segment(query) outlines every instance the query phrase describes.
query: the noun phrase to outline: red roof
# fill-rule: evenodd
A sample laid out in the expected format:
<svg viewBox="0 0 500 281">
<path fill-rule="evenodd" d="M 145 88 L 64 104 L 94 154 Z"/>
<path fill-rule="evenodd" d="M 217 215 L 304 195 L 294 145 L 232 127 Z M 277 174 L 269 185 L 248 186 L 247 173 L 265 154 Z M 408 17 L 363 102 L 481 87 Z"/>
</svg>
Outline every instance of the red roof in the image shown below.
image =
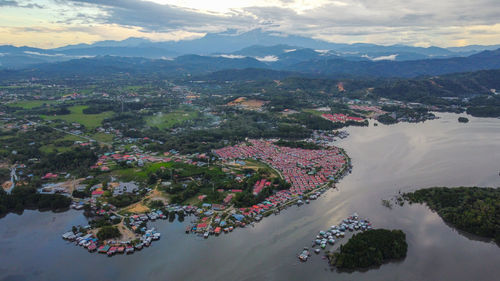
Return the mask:
<svg viewBox="0 0 500 281">
<path fill-rule="evenodd" d="M 102 195 L 104 192 L 105 191 L 99 190 L 94 190 L 92 193 L 92 195 Z"/>
</svg>

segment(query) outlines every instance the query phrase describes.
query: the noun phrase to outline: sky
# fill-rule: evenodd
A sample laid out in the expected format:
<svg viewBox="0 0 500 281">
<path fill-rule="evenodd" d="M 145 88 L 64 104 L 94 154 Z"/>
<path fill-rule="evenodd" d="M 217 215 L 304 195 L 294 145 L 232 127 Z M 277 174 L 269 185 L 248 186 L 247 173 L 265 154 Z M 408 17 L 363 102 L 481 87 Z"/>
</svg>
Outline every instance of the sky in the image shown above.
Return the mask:
<svg viewBox="0 0 500 281">
<path fill-rule="evenodd" d="M 43 48 L 52 48 L 70 44 L 89 43 L 104 40 L 121 40 L 131 37 L 147 38 L 155 41 L 186 40 L 202 37 L 207 33 L 222 32 L 228 29 L 235 29 L 242 32 L 257 28 L 280 33 L 298 35 L 340 43 L 353 43 L 360 42 L 386 45 L 401 44 L 416 46 L 437 46 L 446 47 L 478 44 L 485 45 L 500 44 L 500 0 L 289 0 L 235 0 L 225 1 L 203 0 L 0 0 L 0 45 L 29 46 Z"/>
</svg>

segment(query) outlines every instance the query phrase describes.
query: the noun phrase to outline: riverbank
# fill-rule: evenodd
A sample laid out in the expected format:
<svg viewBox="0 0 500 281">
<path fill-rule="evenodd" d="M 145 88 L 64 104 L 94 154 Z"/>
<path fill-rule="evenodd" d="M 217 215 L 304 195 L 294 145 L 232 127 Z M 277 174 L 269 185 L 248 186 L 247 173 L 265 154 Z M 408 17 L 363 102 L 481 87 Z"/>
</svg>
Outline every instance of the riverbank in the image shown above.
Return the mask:
<svg viewBox="0 0 500 281">
<path fill-rule="evenodd" d="M 381 199 L 390 197 L 399 192 L 410 192 L 421 186 L 500 186 L 498 171 L 500 132 L 500 120 L 472 118 L 466 126 L 457 122 L 458 114 L 439 114 L 441 119 L 417 124 L 396 124 L 389 127 L 381 124 L 377 127 L 349 128 L 350 137 L 335 143 L 346 151 L 352 159 L 354 168 L 349 176 L 342 179 L 334 189 L 327 189 L 314 204 L 293 205 L 278 215 L 271 215 L 258 223 L 229 235 L 221 235 L 216 239 L 205 239 L 199 236 L 185 234 L 185 229 L 191 222 L 190 216 L 183 223 L 176 220 L 170 223 L 160 220 L 148 223 L 162 234 L 161 240 L 146 250 L 129 255 L 115 255 L 112 259 L 104 255 L 91 254 L 61 239 L 60 235 L 75 225 L 87 223 L 81 211 L 72 210 L 62 213 L 27 211 L 21 216 L 10 214 L 1 220 L 0 235 L 0 279 L 41 280 L 86 280 L 90 279 L 123 280 L 221 280 L 225 278 L 244 280 L 329 280 L 407 280 L 411 281 L 430 280 L 493 280 L 500 274 L 498 249 L 496 245 L 461 235 L 427 207 L 420 204 L 406 205 L 391 210 L 381 205 Z M 313 254 L 308 263 L 302 263 L 296 258 L 301 246 L 310 245 L 313 234 L 338 222 L 355 211 L 370 218 L 377 228 L 401 229 L 406 233 L 409 246 L 407 257 L 402 261 L 388 263 L 377 269 L 364 272 L 342 273 L 332 270 L 322 256 Z M 38 238 L 36 243 L 26 243 L 34 238 Z"/>
</svg>

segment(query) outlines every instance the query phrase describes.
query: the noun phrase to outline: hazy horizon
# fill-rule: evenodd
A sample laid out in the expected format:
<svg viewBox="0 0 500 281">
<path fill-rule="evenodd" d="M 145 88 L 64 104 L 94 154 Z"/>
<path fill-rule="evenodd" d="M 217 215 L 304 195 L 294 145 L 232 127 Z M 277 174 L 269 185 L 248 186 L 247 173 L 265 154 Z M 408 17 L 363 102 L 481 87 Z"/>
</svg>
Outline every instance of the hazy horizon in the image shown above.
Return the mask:
<svg viewBox="0 0 500 281">
<path fill-rule="evenodd" d="M 139 1 L 135 0 L 114 1 L 110 0 L 0 0 L 0 44 L 44 48 L 51 48 L 82 43 L 88 44 L 105 40 L 122 40 L 132 37 L 144 38 L 156 41 L 175 41 L 200 38 L 209 33 L 217 33 L 232 29 L 244 32 L 258 28 L 267 31 L 290 35 L 295 35 L 337 43 L 371 43 L 381 45 L 393 45 L 454 47 L 470 45 L 500 45 L 500 3 L 494 0 L 460 1 L 445 0 L 441 1 L 420 0 L 400 1 L 364 0 L 342 1 L 319 0 L 313 1 L 289 0 L 250 1 L 244 0 L 227 1 L 173 0 L 168 1 L 156 0 Z"/>
</svg>

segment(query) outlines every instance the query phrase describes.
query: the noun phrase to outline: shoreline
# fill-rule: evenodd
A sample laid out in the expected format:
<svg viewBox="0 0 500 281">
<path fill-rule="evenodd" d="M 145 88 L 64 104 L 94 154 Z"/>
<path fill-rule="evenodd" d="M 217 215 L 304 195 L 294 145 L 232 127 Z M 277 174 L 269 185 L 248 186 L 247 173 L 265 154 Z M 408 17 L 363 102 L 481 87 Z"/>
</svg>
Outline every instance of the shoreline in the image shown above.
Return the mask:
<svg viewBox="0 0 500 281">
<path fill-rule="evenodd" d="M 194 206 L 188 205 L 181 206 L 177 205 L 168 205 L 159 210 L 152 209 L 150 213 L 132 213 L 124 215 L 119 214 L 125 207 L 109 213 L 110 215 L 120 217 L 122 221 L 117 225 L 122 225 L 129 231 L 135 232 L 130 225 L 137 221 L 144 229 L 140 232 L 149 231 L 146 227 L 149 220 L 153 221 L 158 218 L 162 219 L 173 218 L 174 220 L 176 215 L 183 220 L 185 215 L 190 216 L 192 213 L 196 217 L 186 229 L 186 233 L 191 233 L 196 234 L 205 238 L 231 232 L 238 227 L 243 228 L 249 225 L 253 225 L 271 214 L 278 214 L 282 211 L 295 204 L 300 205 L 304 204 L 303 199 L 309 205 L 309 199 L 314 200 L 319 197 L 330 188 L 336 188 L 335 185 L 337 183 L 350 172 L 352 168 L 351 159 L 347 154 L 344 149 L 336 146 L 323 146 L 324 150 L 338 151 L 337 156 L 340 156 L 344 163 L 336 172 L 333 180 L 326 181 L 321 185 L 303 192 L 292 191 L 292 188 L 285 190 L 274 191 L 272 196 L 278 195 L 285 195 L 287 199 L 269 208 L 259 209 L 259 213 L 251 213 L 243 211 L 243 209 L 248 210 L 248 208 L 236 208 L 233 204 L 219 211 L 204 207 L 198 208 Z M 96 233 L 95 228 L 88 227 L 92 235 L 81 233 L 66 234 L 71 237 L 70 241 L 75 240 L 79 245 L 89 249 L 89 253 L 98 250 L 104 251 L 103 247 L 117 244 L 106 241 L 99 241 L 96 237 Z M 117 245 L 122 245 L 135 247 L 136 244 L 145 245 L 146 243 L 150 245 L 152 241 L 136 232 L 134 242 L 129 241 L 119 241 Z M 255 160 L 267 165 L 277 173 L 281 179 L 284 179 L 283 173 L 271 164 L 261 160 Z M 108 257 L 114 255 L 114 251 L 109 249 Z M 168 213 L 165 216 L 163 210 Z M 140 243 L 136 242 L 139 238 Z M 80 242 L 83 240 L 87 242 Z"/>
</svg>

